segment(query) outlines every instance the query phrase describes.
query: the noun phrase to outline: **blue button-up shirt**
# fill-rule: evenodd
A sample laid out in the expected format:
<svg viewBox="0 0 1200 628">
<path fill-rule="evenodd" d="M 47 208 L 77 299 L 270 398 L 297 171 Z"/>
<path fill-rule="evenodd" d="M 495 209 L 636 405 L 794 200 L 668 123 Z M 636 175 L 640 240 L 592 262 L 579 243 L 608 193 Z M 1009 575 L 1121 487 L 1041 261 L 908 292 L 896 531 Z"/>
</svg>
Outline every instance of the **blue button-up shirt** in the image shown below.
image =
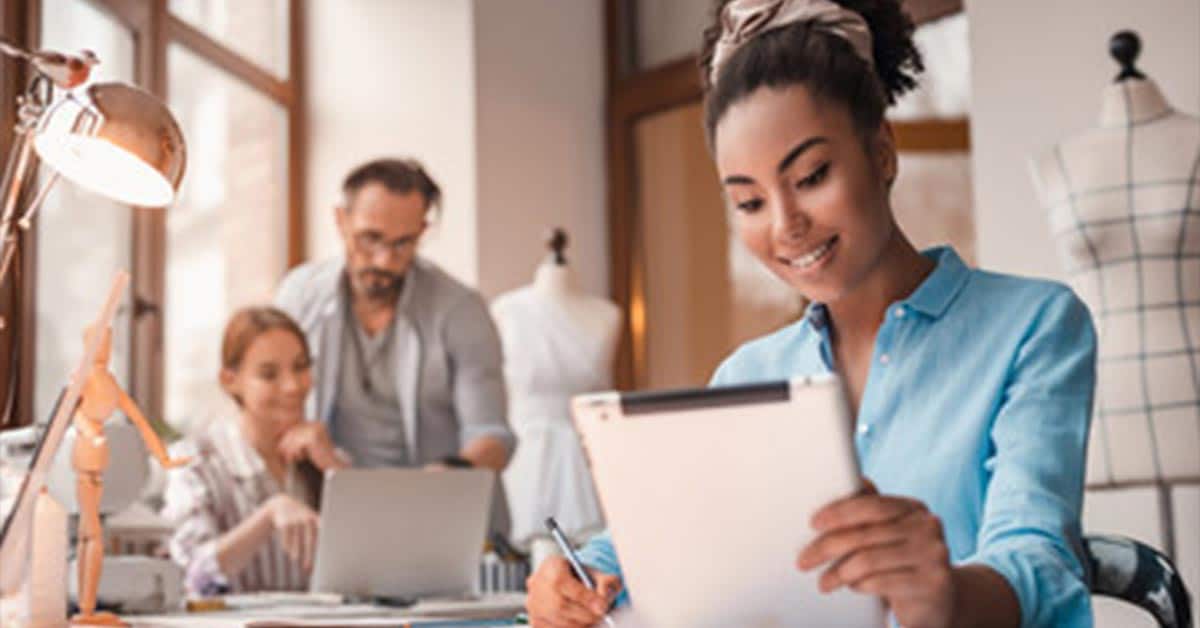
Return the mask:
<svg viewBox="0 0 1200 628">
<path fill-rule="evenodd" d="M 940 248 L 925 252 L 937 267 L 908 298 L 890 305 L 876 338 L 872 362 L 858 412 L 855 442 L 861 468 L 883 493 L 918 498 L 942 520 L 953 562 L 986 564 L 1008 580 L 1020 601 L 1023 626 L 1092 626 L 1092 613 L 1082 560 L 1080 522 L 1085 456 L 1095 380 L 1095 336 L 1089 312 L 1070 289 L 1060 284 L 969 269 L 951 248 Z M 820 303 L 811 305 L 802 321 L 742 346 L 718 368 L 711 385 L 732 385 L 835 372 L 827 309 Z M 582 553 L 585 562 L 605 572 L 621 573 L 611 539 L 606 532 L 590 541 Z"/>
</svg>

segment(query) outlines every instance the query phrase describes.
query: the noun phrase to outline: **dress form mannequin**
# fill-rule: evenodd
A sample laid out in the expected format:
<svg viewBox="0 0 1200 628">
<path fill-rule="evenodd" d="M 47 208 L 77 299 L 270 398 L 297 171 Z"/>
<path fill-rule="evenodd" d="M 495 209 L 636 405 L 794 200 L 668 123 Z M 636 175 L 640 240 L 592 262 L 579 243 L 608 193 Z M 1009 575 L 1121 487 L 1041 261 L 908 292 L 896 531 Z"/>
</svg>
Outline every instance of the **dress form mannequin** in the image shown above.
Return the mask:
<svg viewBox="0 0 1200 628">
<path fill-rule="evenodd" d="M 167 468 L 187 464 L 187 459 L 170 459 L 160 440 L 133 400 L 121 389 L 108 368 L 111 351 L 111 330 L 105 326 L 98 331 L 102 334 L 91 368 L 83 385 L 73 422 L 77 434 L 72 455 L 72 465 L 75 469 L 79 519 L 77 556 L 78 568 L 79 613 L 70 620 L 73 625 L 99 625 L 118 626 L 127 625 L 110 613 L 94 612 L 104 553 L 100 508 L 103 491 L 103 476 L 109 462 L 109 450 L 103 428 L 106 422 L 118 408 L 133 422 L 153 455 Z M 94 327 L 85 332 L 85 346 L 87 337 L 97 332 Z"/>
<path fill-rule="evenodd" d="M 509 389 L 510 421 L 521 443 L 503 476 L 510 503 L 513 542 L 526 548 L 534 538 L 547 534 L 542 521 L 553 515 L 567 535 L 579 540 L 604 526 L 588 466 L 570 417 L 569 402 L 573 395 L 611 388 L 611 368 L 619 338 L 621 317 L 619 308 L 608 301 L 582 293 L 576 288 L 562 252 L 566 245 L 566 234 L 557 229 L 550 242 L 552 253 L 538 268 L 532 284 L 497 297 L 491 309 L 498 326 L 505 356 L 505 374 Z"/>
<path fill-rule="evenodd" d="M 1072 286 L 1091 309 L 1099 336 L 1096 414 L 1091 433 L 1087 479 L 1090 485 L 1200 478 L 1200 292 L 1200 119 L 1173 111 L 1154 82 L 1133 67 L 1140 45 L 1134 33 L 1122 32 L 1112 38 L 1111 51 L 1123 68 L 1119 77 L 1103 91 L 1099 126 L 1063 142 L 1033 159 L 1033 173 Z"/>
</svg>

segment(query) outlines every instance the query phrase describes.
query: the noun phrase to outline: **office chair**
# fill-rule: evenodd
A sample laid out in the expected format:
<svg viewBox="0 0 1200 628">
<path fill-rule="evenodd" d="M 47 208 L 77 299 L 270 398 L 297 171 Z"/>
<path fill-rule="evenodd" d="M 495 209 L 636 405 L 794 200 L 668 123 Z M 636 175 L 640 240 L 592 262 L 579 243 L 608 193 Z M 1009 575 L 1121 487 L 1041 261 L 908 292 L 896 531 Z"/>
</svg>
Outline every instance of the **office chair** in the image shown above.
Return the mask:
<svg viewBox="0 0 1200 628">
<path fill-rule="evenodd" d="M 1093 595 L 1102 595 L 1117 598 L 1136 605 L 1149 612 L 1162 628 L 1193 628 L 1190 596 L 1175 566 L 1168 557 L 1155 549 L 1133 539 L 1114 535 L 1086 535 L 1083 542 L 1091 580 L 1090 588 Z"/>
</svg>

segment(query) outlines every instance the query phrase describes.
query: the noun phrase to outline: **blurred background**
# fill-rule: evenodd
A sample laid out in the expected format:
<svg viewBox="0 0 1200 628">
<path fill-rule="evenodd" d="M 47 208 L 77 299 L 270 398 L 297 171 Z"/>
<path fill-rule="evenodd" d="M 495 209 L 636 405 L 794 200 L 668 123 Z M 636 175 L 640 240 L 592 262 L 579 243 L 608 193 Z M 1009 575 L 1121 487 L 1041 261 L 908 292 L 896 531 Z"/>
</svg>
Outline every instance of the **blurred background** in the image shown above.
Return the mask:
<svg viewBox="0 0 1200 628">
<path fill-rule="evenodd" d="M 701 96 L 694 55 L 711 9 L 708 0 L 0 0 L 0 33 L 29 48 L 92 49 L 101 59 L 94 79 L 132 81 L 166 100 L 188 141 L 188 168 L 179 200 L 166 212 L 123 207 L 69 185 L 57 185 L 27 237 L 17 274 L 0 297 L 0 311 L 21 333 L 0 335 L 0 352 L 24 357 L 0 364 L 7 428 L 45 419 L 81 346 L 80 330 L 93 315 L 114 268 L 131 268 L 134 284 L 115 324 L 114 372 L 164 434 L 185 434 L 226 409 L 216 383 L 220 332 L 231 310 L 267 299 L 288 267 L 341 253 L 332 213 L 346 171 L 375 156 L 418 157 L 446 192 L 443 210 L 423 253 L 489 299 L 526 283 L 546 253 L 546 229 L 561 226 L 571 237 L 569 260 L 581 289 L 617 302 L 626 320 L 613 375 L 622 389 L 702 385 L 721 358 L 742 342 L 798 318 L 805 303 L 754 263 L 734 239 L 701 128 Z M 1106 48 L 1117 30 L 1134 29 L 1144 44 L 1138 64 L 1177 109 L 1200 111 L 1200 2 L 1193 0 L 1100 1 L 1092 0 L 906 0 L 928 68 L 923 86 L 891 110 L 902 156 L 894 203 L 901 223 L 919 246 L 950 242 L 973 264 L 1003 272 L 1065 280 L 1048 221 L 1030 178 L 1029 156 L 1096 124 L 1102 91 L 1118 71 Z M 1092 483 L 1084 522 L 1088 531 L 1114 530 L 1172 550 L 1193 589 L 1200 585 L 1200 477 L 1168 482 Z M 0 60 L 0 149 L 7 152 L 14 120 L 10 105 L 28 77 L 16 63 Z M 1134 610 L 1102 607 L 1112 625 L 1150 625 Z"/>
</svg>

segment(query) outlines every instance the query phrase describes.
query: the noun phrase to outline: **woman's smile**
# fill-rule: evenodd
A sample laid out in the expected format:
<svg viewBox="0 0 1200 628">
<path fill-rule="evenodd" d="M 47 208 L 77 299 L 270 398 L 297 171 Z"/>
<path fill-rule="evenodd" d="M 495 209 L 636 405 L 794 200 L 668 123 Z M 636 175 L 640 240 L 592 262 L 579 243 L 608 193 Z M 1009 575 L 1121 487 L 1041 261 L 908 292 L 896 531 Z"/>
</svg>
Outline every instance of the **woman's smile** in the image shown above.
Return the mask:
<svg viewBox="0 0 1200 628">
<path fill-rule="evenodd" d="M 828 264 L 834 256 L 836 250 L 836 246 L 840 241 L 838 236 L 834 235 L 808 250 L 795 255 L 782 255 L 777 258 L 779 262 L 787 266 L 794 271 L 799 271 L 806 274 L 814 273 Z"/>
</svg>

